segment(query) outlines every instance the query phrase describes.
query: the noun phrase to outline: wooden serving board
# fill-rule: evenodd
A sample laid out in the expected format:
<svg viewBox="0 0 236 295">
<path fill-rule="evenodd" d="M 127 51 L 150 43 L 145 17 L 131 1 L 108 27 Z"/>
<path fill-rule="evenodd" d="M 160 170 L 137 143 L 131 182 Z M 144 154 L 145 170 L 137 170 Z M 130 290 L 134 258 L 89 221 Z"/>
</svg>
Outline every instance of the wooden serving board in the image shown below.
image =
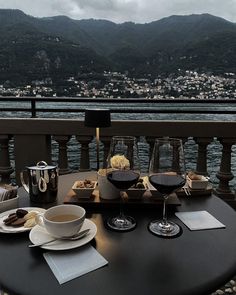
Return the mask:
<svg viewBox="0 0 236 295">
<path fill-rule="evenodd" d="M 197 189 L 192 189 L 190 188 L 188 189 L 191 195 L 188 197 L 195 197 L 208 196 L 212 194 L 213 188 L 211 184 L 208 184 L 207 188 L 203 190 Z M 186 194 L 183 188 L 179 190 L 175 193 L 179 196 L 182 197 L 182 196 L 186 196 Z"/>
<path fill-rule="evenodd" d="M 75 194 L 72 188 L 67 194 L 64 199 L 64 204 L 76 204 L 82 206 L 86 209 L 100 210 L 116 208 L 120 206 L 120 199 L 108 200 L 103 199 L 99 197 L 99 190 L 94 190 L 94 191 L 89 199 L 84 199 L 79 197 L 79 195 Z M 163 206 L 163 198 L 158 196 L 152 197 L 149 191 L 146 191 L 141 199 L 133 199 L 135 198 L 130 199 L 126 193 L 122 194 L 124 206 L 135 209 L 144 208 L 154 209 L 158 206 Z M 177 206 L 181 205 L 180 201 L 175 193 L 169 196 L 167 203 L 170 206 Z"/>
</svg>

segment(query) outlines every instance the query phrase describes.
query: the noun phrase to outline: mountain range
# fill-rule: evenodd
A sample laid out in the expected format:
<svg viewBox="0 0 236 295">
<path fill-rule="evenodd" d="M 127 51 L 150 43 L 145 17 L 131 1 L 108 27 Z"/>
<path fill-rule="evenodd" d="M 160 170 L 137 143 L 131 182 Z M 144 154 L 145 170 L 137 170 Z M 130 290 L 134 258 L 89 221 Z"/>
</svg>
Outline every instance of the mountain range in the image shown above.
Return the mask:
<svg viewBox="0 0 236 295">
<path fill-rule="evenodd" d="M 142 24 L 127 22 L 120 24 L 105 20 L 88 19 L 84 20 L 75 20 L 65 16 L 61 16 L 37 18 L 26 14 L 20 10 L 6 9 L 0 9 L 0 82 L 9 80 L 15 83 L 28 83 L 33 80 L 49 77 L 56 80 L 71 76 L 75 76 L 79 73 L 100 72 L 107 70 L 126 72 L 133 76 L 153 76 L 175 72 L 180 69 L 202 71 L 215 73 L 236 72 L 236 24 L 219 17 L 208 14 L 198 14 L 183 16 L 172 16 L 148 23 Z"/>
</svg>

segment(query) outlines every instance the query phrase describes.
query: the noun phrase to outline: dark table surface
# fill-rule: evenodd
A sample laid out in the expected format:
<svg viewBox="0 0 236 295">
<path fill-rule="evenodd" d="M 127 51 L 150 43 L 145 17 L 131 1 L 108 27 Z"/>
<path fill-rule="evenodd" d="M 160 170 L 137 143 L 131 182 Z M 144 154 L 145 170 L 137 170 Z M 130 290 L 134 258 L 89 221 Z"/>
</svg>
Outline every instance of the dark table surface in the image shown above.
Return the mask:
<svg viewBox="0 0 236 295">
<path fill-rule="evenodd" d="M 151 295 L 155 294 L 166 295 L 194 295 L 209 294 L 228 281 L 236 272 L 236 212 L 220 199 L 214 196 L 208 197 L 181 197 L 181 205 L 176 207 L 175 211 L 185 211 L 206 210 L 226 225 L 226 228 L 209 230 L 191 231 L 174 216 L 173 207 L 169 212 L 169 217 L 180 225 L 183 231 L 181 236 L 171 239 L 160 238 L 150 233 L 147 228 L 148 223 L 152 220 L 162 216 L 162 207 L 146 210 L 129 209 L 128 213 L 134 217 L 138 222 L 137 226 L 133 231 L 122 233 L 109 230 L 104 226 L 104 222 L 108 216 L 117 212 L 87 212 L 87 216 L 97 225 L 97 235 L 90 243 L 109 261 L 108 265 L 61 285 L 57 281 L 42 255 L 46 250 L 39 248 L 28 248 L 29 241 L 28 233 L 10 234 L 0 234 L 0 287 L 11 294 L 34 295 L 60 294 L 101 295 L 116 295 L 120 294 Z M 60 177 L 59 184 L 58 203 L 63 202 L 64 197 L 72 185 L 74 181 L 81 177 L 80 173 Z M 33 203 L 29 203 L 28 197 L 21 187 L 19 191 L 20 199 L 20 206 L 37 206 Z"/>
</svg>

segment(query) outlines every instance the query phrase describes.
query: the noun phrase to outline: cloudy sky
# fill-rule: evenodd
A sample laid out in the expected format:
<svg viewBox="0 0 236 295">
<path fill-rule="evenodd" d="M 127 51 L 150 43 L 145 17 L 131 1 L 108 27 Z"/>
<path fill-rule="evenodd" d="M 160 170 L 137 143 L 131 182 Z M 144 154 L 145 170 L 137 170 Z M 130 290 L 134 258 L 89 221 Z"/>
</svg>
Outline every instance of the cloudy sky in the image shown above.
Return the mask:
<svg viewBox="0 0 236 295">
<path fill-rule="evenodd" d="M 179 15 L 183 15 L 195 13 L 208 13 L 222 17 L 232 22 L 236 22 L 236 0 L 0 0 L 0 8 L 15 8 L 23 10 L 27 14 L 38 17 L 61 15 L 66 15 L 74 19 L 85 19 L 89 18 L 102 19 L 107 19 L 119 23 L 127 21 L 132 21 L 138 23 L 145 23 L 175 14 Z"/>
</svg>

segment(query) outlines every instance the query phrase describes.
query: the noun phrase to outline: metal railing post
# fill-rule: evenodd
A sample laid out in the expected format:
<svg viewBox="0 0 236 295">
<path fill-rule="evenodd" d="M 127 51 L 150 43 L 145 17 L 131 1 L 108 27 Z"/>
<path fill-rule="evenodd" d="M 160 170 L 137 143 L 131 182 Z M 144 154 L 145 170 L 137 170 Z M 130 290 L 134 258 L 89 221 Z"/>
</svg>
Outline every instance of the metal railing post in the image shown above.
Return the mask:
<svg viewBox="0 0 236 295">
<path fill-rule="evenodd" d="M 36 101 L 33 99 L 31 99 L 31 118 L 36 118 L 37 117 L 36 114 Z"/>
</svg>

